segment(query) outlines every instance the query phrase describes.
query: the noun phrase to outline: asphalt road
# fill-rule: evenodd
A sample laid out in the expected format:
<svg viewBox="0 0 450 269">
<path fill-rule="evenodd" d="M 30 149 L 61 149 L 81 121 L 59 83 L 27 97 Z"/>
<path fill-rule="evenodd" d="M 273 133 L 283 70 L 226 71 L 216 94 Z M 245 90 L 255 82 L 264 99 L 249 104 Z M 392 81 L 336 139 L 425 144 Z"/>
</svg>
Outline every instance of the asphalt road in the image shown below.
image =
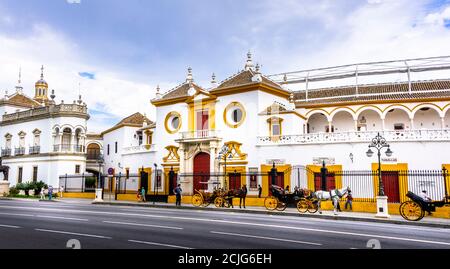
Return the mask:
<svg viewBox="0 0 450 269">
<path fill-rule="evenodd" d="M 6 200 L 0 200 L 0 249 L 64 249 L 73 242 L 79 242 L 82 249 L 256 249 L 366 249 L 369 241 L 375 247 L 378 239 L 381 249 L 450 249 L 450 229 L 366 222 L 346 221 L 251 214 L 174 209 L 125 207 L 121 206 L 110 206 L 73 203 Z M 78 241 L 68 241 L 74 239 Z"/>
</svg>

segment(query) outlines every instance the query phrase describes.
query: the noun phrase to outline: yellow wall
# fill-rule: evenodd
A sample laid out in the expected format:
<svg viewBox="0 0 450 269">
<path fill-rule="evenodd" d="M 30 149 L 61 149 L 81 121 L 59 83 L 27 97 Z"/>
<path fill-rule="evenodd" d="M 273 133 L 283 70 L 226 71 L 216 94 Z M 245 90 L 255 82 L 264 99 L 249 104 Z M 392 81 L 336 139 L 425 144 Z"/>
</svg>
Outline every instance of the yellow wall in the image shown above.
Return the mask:
<svg viewBox="0 0 450 269">
<path fill-rule="evenodd" d="M 134 202 L 138 201 L 137 195 L 136 193 L 134 194 L 118 194 L 117 196 L 117 200 L 122 201 L 130 201 Z"/>
<path fill-rule="evenodd" d="M 69 193 L 65 192 L 64 194 L 63 192 L 63 198 L 73 198 L 90 199 L 95 199 L 95 193 Z"/>
<path fill-rule="evenodd" d="M 446 178 L 446 182 L 447 194 L 448 195 L 450 196 L 450 164 L 442 164 L 443 168 L 447 169 L 446 174 L 447 174 Z"/>
<path fill-rule="evenodd" d="M 261 197 L 265 197 L 269 195 L 269 180 L 270 182 L 269 173 L 270 171 L 273 167 L 273 165 L 261 165 L 261 173 L 265 174 L 262 178 L 262 192 Z M 276 168 L 278 172 L 284 172 L 284 186 L 290 185 L 291 170 L 291 166 L 292 165 L 289 164 L 285 165 L 276 165 Z"/>
<path fill-rule="evenodd" d="M 406 193 L 408 189 L 408 182 L 407 173 L 402 173 L 399 177 L 399 188 L 400 202 L 404 202 L 406 199 Z M 397 164 L 381 164 L 381 168 L 382 172 L 385 171 L 407 171 L 408 169 L 408 164 L 404 163 L 399 163 Z M 375 172 L 374 174 L 373 183 L 375 196 L 378 196 L 378 192 L 379 184 L 378 176 Z M 372 163 L 372 171 L 377 171 L 378 169 L 378 163 Z"/>
</svg>

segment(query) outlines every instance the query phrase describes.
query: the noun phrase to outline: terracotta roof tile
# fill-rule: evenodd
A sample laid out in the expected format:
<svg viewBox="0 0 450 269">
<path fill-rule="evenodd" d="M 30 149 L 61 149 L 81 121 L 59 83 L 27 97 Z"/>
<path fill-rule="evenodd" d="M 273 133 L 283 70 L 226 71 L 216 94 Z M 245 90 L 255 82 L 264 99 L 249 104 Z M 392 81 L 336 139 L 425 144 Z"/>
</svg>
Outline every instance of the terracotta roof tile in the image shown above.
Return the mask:
<svg viewBox="0 0 450 269">
<path fill-rule="evenodd" d="M 318 89 L 308 91 L 308 99 L 322 98 L 318 100 L 310 100 L 306 101 L 306 91 L 299 91 L 294 93 L 294 97 L 297 105 L 320 104 L 329 104 L 343 102 L 353 102 L 379 100 L 396 100 L 421 98 L 446 97 L 450 96 L 450 92 L 445 90 L 450 90 L 450 80 L 436 80 L 432 81 L 420 81 L 412 82 L 410 95 L 408 92 L 409 87 L 407 82 L 385 84 L 365 85 L 358 86 L 358 97 L 356 94 L 356 87 L 352 86 Z"/>
<path fill-rule="evenodd" d="M 190 89 L 189 83 L 185 82 L 184 83 L 177 86 L 162 96 L 163 97 L 157 100 L 165 100 L 177 98 L 182 97 L 186 97 L 190 95 L 188 95 L 189 87 Z M 194 83 L 192 83 L 193 86 L 195 90 L 207 92 L 204 89 Z"/>
<path fill-rule="evenodd" d="M 239 73 L 221 82 L 221 84 L 215 89 L 213 91 L 219 90 L 221 89 L 235 87 L 248 84 L 255 84 L 260 82 L 256 82 L 252 81 L 252 77 L 253 77 L 255 73 L 251 70 L 244 70 Z M 276 83 L 262 75 L 261 74 L 262 80 L 261 84 L 262 83 L 278 89 L 284 90 L 280 85 Z"/>
<path fill-rule="evenodd" d="M 30 108 L 34 107 L 38 107 L 42 105 L 41 104 L 26 96 L 22 94 L 21 94 L 16 93 L 10 96 L 9 96 L 8 100 L 3 100 L 0 102 L 7 104 L 13 105 Z"/>
<path fill-rule="evenodd" d="M 145 122 L 144 121 L 149 125 L 153 124 L 153 122 L 143 115 L 140 113 L 138 112 L 125 118 L 120 121 L 116 126 L 121 125 L 133 124 L 134 125 L 141 125 Z"/>
</svg>

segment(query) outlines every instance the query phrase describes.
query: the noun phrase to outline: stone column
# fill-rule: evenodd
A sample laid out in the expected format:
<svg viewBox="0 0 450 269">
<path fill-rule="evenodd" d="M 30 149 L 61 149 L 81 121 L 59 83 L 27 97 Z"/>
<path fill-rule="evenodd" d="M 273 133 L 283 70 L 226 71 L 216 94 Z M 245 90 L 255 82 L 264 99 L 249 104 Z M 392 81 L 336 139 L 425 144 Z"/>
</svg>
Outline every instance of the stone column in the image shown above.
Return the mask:
<svg viewBox="0 0 450 269">
<path fill-rule="evenodd" d="M 332 123 L 330 120 L 328 123 L 329 129 L 329 133 L 333 132 L 332 131 Z"/>
<path fill-rule="evenodd" d="M 382 122 L 382 131 L 385 131 L 386 130 L 385 125 L 385 118 L 381 118 Z"/>
<path fill-rule="evenodd" d="M 445 129 L 445 117 L 442 117 L 441 120 L 441 129 Z"/>
<path fill-rule="evenodd" d="M 414 123 L 414 119 L 410 119 L 410 125 L 411 123 L 410 130 L 415 130 Z"/>
<path fill-rule="evenodd" d="M 354 120 L 354 131 L 357 132 L 358 130 L 358 121 L 356 120 Z"/>
</svg>

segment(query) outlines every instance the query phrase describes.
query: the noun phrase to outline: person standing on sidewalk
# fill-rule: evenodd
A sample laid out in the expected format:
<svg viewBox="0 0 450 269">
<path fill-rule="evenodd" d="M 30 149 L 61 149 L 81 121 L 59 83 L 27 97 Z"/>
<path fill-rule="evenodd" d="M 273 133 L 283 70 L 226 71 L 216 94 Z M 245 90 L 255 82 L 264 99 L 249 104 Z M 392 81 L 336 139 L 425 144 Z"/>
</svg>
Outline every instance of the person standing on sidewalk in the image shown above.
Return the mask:
<svg viewBox="0 0 450 269">
<path fill-rule="evenodd" d="M 40 200 L 45 200 L 45 187 L 42 187 L 40 194 Z"/>
<path fill-rule="evenodd" d="M 345 204 L 345 208 L 347 211 L 347 207 L 348 205 L 350 206 L 350 210 L 352 210 L 352 203 L 353 199 L 351 191 L 349 191 L 347 195 L 347 200 Z"/>
<path fill-rule="evenodd" d="M 176 188 L 175 187 L 174 192 L 176 196 L 176 206 L 181 206 L 181 195 L 182 191 L 181 186 L 179 183 Z"/>
<path fill-rule="evenodd" d="M 243 207 L 246 208 L 245 206 L 245 202 L 246 196 L 248 191 L 246 186 L 245 183 L 242 187 L 241 191 L 240 200 L 240 209 L 241 207 L 241 203 L 243 200 Z"/>
<path fill-rule="evenodd" d="M 61 186 L 59 191 L 60 193 L 60 198 L 63 198 L 64 186 Z"/>
<path fill-rule="evenodd" d="M 48 189 L 49 200 L 51 201 L 52 199 L 53 189 L 54 188 L 50 185 Z"/>
<path fill-rule="evenodd" d="M 262 189 L 261 185 L 258 185 L 258 198 L 261 198 L 262 190 Z"/>
</svg>

